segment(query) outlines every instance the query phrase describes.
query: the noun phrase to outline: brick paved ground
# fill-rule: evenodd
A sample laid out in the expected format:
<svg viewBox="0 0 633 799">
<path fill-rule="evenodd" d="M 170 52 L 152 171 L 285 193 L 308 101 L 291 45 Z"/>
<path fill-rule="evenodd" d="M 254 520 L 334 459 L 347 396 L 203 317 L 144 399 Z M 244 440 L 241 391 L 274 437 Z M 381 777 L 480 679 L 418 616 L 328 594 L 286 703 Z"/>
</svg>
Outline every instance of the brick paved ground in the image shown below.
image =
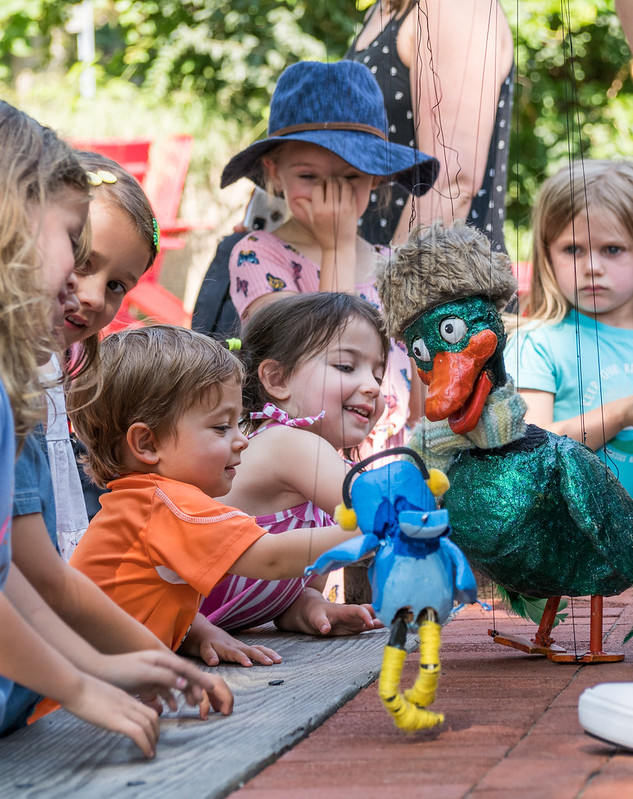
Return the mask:
<svg viewBox="0 0 633 799">
<path fill-rule="evenodd" d="M 467 608 L 443 632 L 441 683 L 435 708 L 445 714 L 447 720 L 441 729 L 408 735 L 396 729 L 379 702 L 375 683 L 362 691 L 319 728 L 232 795 L 233 799 L 378 799 L 418 797 L 422 799 L 542 799 L 625 799 L 633 796 L 633 755 L 586 736 L 577 722 L 577 702 L 582 690 L 599 682 L 633 680 L 633 640 L 622 646 L 622 639 L 633 625 L 633 589 L 620 596 L 605 600 L 605 648 L 628 653 L 623 663 L 594 665 L 558 664 L 495 645 L 485 631 L 492 625 L 491 615 L 475 607 Z M 571 618 L 555 632 L 558 643 L 582 653 L 588 642 L 588 599 L 574 600 Z M 532 634 L 534 626 L 495 608 L 494 627 L 508 634 Z M 417 668 L 415 654 L 407 658 L 402 681 L 403 688 L 413 684 Z"/>
</svg>

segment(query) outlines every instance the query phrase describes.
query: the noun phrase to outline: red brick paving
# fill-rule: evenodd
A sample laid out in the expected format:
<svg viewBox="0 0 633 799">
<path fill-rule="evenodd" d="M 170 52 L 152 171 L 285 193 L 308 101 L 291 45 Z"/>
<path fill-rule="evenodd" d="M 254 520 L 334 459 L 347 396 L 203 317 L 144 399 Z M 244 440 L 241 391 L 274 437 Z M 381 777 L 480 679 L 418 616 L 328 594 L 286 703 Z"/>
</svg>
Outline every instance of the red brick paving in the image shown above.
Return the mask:
<svg viewBox="0 0 633 799">
<path fill-rule="evenodd" d="M 557 664 L 496 645 L 486 633 L 494 619 L 476 607 L 467 608 L 443 630 L 442 675 L 435 708 L 447 716 L 443 727 L 410 735 L 395 728 L 379 700 L 375 683 L 362 691 L 314 732 L 232 795 L 233 799 L 376 799 L 467 799 L 633 799 L 633 755 L 585 735 L 576 719 L 579 693 L 598 682 L 633 680 L 633 640 L 622 646 L 623 637 L 633 626 L 633 589 L 618 597 L 605 599 L 605 648 L 624 651 L 628 657 L 623 663 L 585 665 Z M 573 602 L 573 616 L 554 632 L 558 643 L 582 654 L 588 645 L 588 599 Z M 534 626 L 495 608 L 494 625 L 505 633 L 533 635 Z M 416 653 L 407 658 L 401 686 L 412 685 L 417 671 Z"/>
</svg>

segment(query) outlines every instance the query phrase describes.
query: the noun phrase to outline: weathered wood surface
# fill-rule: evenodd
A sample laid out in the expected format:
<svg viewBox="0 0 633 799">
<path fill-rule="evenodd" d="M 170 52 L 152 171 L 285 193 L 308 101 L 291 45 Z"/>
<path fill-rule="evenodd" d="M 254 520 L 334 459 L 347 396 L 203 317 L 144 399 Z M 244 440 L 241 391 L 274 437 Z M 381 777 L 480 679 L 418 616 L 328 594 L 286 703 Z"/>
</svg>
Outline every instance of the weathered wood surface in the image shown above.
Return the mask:
<svg viewBox="0 0 633 799">
<path fill-rule="evenodd" d="M 154 761 L 145 761 L 133 744 L 123 737 L 94 728 L 59 710 L 0 742 L 0 798 L 5 799 L 57 799 L 61 797 L 145 799 L 189 795 L 201 799 L 215 799 L 226 796 L 310 732 L 378 676 L 388 633 L 384 630 L 346 637 L 320 638 L 279 633 L 270 626 L 241 635 L 244 641 L 269 645 L 283 655 L 283 663 L 276 666 L 244 668 L 225 664 L 216 669 L 228 682 L 235 694 L 235 710 L 231 717 L 212 716 L 207 722 L 198 722 L 192 708 L 185 707 L 163 717 L 157 755 Z M 410 635 L 411 648 L 416 643 Z M 269 684 L 283 679 L 283 684 Z"/>
</svg>

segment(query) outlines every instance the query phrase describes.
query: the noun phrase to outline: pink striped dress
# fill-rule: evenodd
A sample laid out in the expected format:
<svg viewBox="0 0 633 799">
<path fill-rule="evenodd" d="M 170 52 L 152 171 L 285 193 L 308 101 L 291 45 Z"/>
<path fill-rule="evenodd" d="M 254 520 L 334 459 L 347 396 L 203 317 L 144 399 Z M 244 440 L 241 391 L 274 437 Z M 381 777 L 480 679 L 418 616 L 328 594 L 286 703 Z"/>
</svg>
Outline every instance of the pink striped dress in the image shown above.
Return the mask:
<svg viewBox="0 0 633 799">
<path fill-rule="evenodd" d="M 227 631 L 261 624 L 273 620 L 287 609 L 299 596 L 311 578 L 297 578 L 269 581 L 230 575 L 217 585 L 202 603 L 200 610 L 214 624 Z M 330 516 L 311 502 L 307 501 L 299 505 L 273 514 L 256 517 L 256 522 L 270 533 L 277 534 L 293 529 L 331 526 L 335 523 Z M 255 430 L 250 437 L 260 434 L 277 423 L 293 427 L 307 427 L 323 416 L 290 419 L 286 413 L 269 402 L 259 414 L 252 414 L 254 418 L 271 419 L 270 424 Z"/>
</svg>

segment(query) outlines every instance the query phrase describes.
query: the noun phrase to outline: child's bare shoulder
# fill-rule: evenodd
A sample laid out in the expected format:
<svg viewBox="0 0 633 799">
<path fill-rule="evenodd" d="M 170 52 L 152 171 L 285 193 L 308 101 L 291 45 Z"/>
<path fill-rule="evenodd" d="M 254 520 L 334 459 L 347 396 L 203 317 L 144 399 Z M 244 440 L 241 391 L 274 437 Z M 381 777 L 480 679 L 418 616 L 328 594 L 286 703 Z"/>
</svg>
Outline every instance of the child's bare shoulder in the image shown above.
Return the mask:
<svg viewBox="0 0 633 799">
<path fill-rule="evenodd" d="M 265 451 L 269 452 L 278 451 L 284 454 L 284 457 L 294 459 L 298 456 L 317 451 L 330 450 L 337 452 L 327 441 L 309 428 L 294 427 L 278 424 L 280 425 L 270 425 L 249 440 L 249 451 Z"/>
</svg>

